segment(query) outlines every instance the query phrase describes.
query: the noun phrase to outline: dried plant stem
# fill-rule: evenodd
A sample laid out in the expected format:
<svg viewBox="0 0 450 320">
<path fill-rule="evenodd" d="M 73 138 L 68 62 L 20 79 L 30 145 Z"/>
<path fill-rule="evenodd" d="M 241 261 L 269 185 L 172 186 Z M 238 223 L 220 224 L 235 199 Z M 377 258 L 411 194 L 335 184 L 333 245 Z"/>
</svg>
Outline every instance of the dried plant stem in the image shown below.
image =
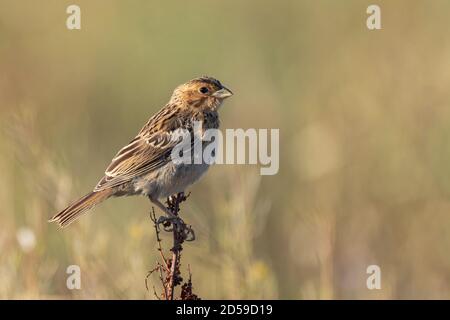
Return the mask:
<svg viewBox="0 0 450 320">
<path fill-rule="evenodd" d="M 167 207 L 175 218 L 161 218 L 157 220 L 153 209 L 150 216 L 154 224 L 158 246 L 158 250 L 163 263 L 157 262 L 156 267 L 148 273 L 145 281 L 147 290 L 149 291 L 147 281 L 150 275 L 157 271 L 159 272 L 159 277 L 164 291 L 159 297 L 154 288 L 153 292 L 158 299 L 175 300 L 175 288 L 183 283 L 180 270 L 181 251 L 183 250 L 182 244 L 186 241 L 194 241 L 195 235 L 191 227 L 186 225 L 180 217 L 179 219 L 180 203 L 186 201 L 187 197 L 183 192 L 172 196 L 167 199 Z M 161 243 L 160 230 L 161 223 L 163 227 L 163 230 L 172 233 L 173 245 L 171 249 L 172 255 L 170 259 L 165 257 Z M 189 280 L 181 286 L 181 293 L 179 299 L 186 300 L 199 299 L 196 295 L 192 293 L 192 285 L 190 267 L 189 270 Z"/>
<path fill-rule="evenodd" d="M 180 255 L 181 247 L 178 240 L 176 228 L 174 226 L 173 231 L 173 240 L 174 246 L 172 249 L 172 262 L 170 272 L 170 278 L 168 286 L 168 295 L 171 301 L 172 299 L 173 301 L 174 290 L 175 278 L 175 274 L 177 270 L 177 265 L 179 265 L 179 259 Z"/>
</svg>

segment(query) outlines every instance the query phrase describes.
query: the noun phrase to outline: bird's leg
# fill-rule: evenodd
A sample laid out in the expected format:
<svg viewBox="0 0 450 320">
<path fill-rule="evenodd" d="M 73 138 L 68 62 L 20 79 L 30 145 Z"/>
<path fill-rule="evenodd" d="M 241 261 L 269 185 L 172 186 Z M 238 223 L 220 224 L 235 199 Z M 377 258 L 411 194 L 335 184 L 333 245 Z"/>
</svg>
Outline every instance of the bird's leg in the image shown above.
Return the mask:
<svg viewBox="0 0 450 320">
<path fill-rule="evenodd" d="M 167 202 L 167 206 L 171 212 L 179 217 L 178 213 L 180 210 L 180 204 L 185 201 L 186 201 L 190 194 L 189 192 L 187 195 L 183 192 L 181 192 L 174 195 L 168 197 Z M 196 238 L 194 232 L 190 226 L 186 225 L 181 218 L 175 222 L 176 224 L 175 226 L 178 233 L 182 240 L 183 241 L 192 241 Z"/>
<path fill-rule="evenodd" d="M 160 208 L 161 210 L 165 212 L 168 217 L 173 219 L 178 217 L 175 215 L 165 206 L 157 199 L 153 198 L 154 197 L 149 196 L 149 200 L 154 204 Z"/>
<path fill-rule="evenodd" d="M 191 241 L 195 240 L 195 233 L 191 227 L 186 225 L 182 219 L 178 215 L 174 214 L 179 211 L 179 203 L 185 201 L 190 194 L 179 193 L 179 194 L 168 197 L 168 207 L 164 206 L 159 200 L 149 196 L 150 201 L 157 206 L 166 213 L 167 216 L 163 216 L 159 217 L 156 223 L 159 224 L 163 224 L 164 230 L 168 232 L 172 232 L 174 230 L 169 226 L 172 224 L 180 234 L 184 242 L 185 241 Z"/>
<path fill-rule="evenodd" d="M 174 224 L 178 224 L 182 223 L 182 220 L 172 212 L 157 199 L 150 196 L 149 195 L 149 200 L 154 204 L 159 207 L 162 211 L 166 213 L 167 217 L 162 216 L 158 218 L 157 224 L 162 224 L 166 227 L 171 226 L 169 225 L 165 225 L 166 222 L 171 222 Z M 164 229 L 167 231 L 172 231 L 169 229 Z"/>
</svg>

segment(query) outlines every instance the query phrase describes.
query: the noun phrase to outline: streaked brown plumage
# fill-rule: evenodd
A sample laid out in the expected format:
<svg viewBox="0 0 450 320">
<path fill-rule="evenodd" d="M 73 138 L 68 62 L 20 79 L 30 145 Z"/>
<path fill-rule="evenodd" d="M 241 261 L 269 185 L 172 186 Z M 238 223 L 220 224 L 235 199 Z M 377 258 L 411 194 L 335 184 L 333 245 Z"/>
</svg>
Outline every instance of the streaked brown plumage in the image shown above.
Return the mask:
<svg viewBox="0 0 450 320">
<path fill-rule="evenodd" d="M 93 191 L 71 204 L 53 217 L 50 221 L 56 222 L 62 227 L 67 226 L 88 210 L 111 196 L 138 195 L 148 196 L 150 200 L 169 215 L 171 214 L 158 199 L 163 198 L 182 191 L 188 186 L 196 181 L 209 168 L 208 164 L 177 164 L 172 161 L 171 156 L 172 151 L 179 141 L 173 138 L 173 133 L 178 129 L 186 129 L 193 134 L 193 121 L 201 121 L 203 130 L 219 127 L 218 110 L 224 99 L 232 95 L 231 91 L 226 88 L 216 79 L 209 77 L 201 77 L 189 81 L 175 89 L 170 100 L 160 111 L 150 118 L 135 138 L 127 145 L 118 152 L 106 170 L 104 176 L 98 183 Z"/>
</svg>

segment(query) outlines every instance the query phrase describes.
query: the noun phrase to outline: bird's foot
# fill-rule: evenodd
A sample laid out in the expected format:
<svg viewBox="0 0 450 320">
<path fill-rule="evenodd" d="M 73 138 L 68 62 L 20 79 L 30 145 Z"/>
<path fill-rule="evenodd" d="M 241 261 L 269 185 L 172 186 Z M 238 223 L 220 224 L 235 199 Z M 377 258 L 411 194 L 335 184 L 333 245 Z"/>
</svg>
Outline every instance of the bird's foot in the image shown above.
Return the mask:
<svg viewBox="0 0 450 320">
<path fill-rule="evenodd" d="M 174 228 L 183 241 L 191 241 L 195 240 L 195 234 L 191 226 L 186 224 L 180 217 L 174 215 L 172 216 L 163 216 L 159 217 L 156 223 L 163 226 L 164 231 L 169 232 L 173 232 Z"/>
<path fill-rule="evenodd" d="M 182 231 L 182 236 L 184 241 L 194 241 L 195 239 L 195 233 L 191 226 L 189 224 L 189 226 L 185 224 L 184 223 L 184 227 Z"/>
<path fill-rule="evenodd" d="M 176 216 L 160 216 L 157 221 L 156 223 L 159 225 L 162 225 L 164 230 L 167 232 L 172 232 L 173 230 L 173 226 L 175 225 L 179 225 L 182 223 L 184 223 L 181 218 L 180 218 Z"/>
</svg>

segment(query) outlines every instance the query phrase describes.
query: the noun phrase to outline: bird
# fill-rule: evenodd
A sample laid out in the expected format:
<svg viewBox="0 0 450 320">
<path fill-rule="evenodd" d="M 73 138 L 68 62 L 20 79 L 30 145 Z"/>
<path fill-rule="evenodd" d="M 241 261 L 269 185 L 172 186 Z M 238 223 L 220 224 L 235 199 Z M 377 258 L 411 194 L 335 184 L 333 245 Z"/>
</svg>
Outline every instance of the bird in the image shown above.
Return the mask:
<svg viewBox="0 0 450 320">
<path fill-rule="evenodd" d="M 216 79 L 208 76 L 200 76 L 176 87 L 167 104 L 149 119 L 136 136 L 114 156 L 103 176 L 92 191 L 72 203 L 52 217 L 49 221 L 57 223 L 61 228 L 66 227 L 95 206 L 109 198 L 114 197 L 137 195 L 144 195 L 171 218 L 173 215 L 160 200 L 181 192 L 198 180 L 207 170 L 211 163 L 186 163 L 173 161 L 171 154 L 175 147 L 180 143 L 180 139 L 174 139 L 175 133 L 183 130 L 193 135 L 202 135 L 208 129 L 218 129 L 220 124 L 218 111 L 224 100 L 232 96 L 233 92 Z M 200 123 L 202 132 L 195 132 L 195 123 Z"/>
</svg>

